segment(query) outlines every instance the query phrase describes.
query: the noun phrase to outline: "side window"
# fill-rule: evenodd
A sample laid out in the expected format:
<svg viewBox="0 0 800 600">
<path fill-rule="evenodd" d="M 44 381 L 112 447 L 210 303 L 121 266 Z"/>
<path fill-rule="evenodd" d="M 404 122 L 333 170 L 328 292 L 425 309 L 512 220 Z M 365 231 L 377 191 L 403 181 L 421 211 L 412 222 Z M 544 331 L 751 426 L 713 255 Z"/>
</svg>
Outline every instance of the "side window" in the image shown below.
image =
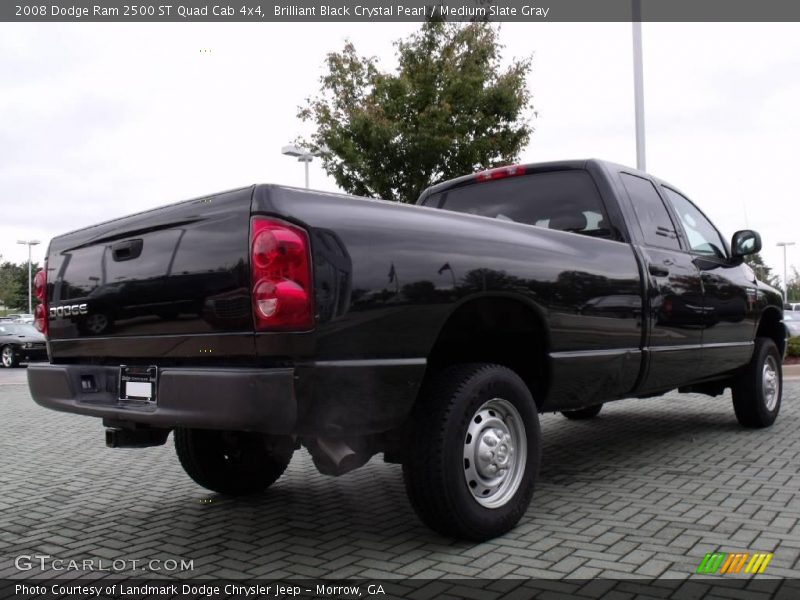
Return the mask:
<svg viewBox="0 0 800 600">
<path fill-rule="evenodd" d="M 689 245 L 693 253 L 712 257 L 723 258 L 727 257 L 726 247 L 719 233 L 705 216 L 685 197 L 669 188 L 662 187 L 680 219 L 687 237 Z"/>
<path fill-rule="evenodd" d="M 587 172 L 575 170 L 537 173 L 485 182 L 480 182 L 451 189 L 431 196 L 425 200 L 425 205 L 460 212 L 591 236 L 615 239 L 615 235 L 609 224 L 602 201 L 593 180 Z"/>
<path fill-rule="evenodd" d="M 645 243 L 652 246 L 680 250 L 680 245 L 674 224 L 662 200 L 653 184 L 647 179 L 625 173 L 620 173 L 621 178 L 631 200 L 644 236 Z"/>
</svg>

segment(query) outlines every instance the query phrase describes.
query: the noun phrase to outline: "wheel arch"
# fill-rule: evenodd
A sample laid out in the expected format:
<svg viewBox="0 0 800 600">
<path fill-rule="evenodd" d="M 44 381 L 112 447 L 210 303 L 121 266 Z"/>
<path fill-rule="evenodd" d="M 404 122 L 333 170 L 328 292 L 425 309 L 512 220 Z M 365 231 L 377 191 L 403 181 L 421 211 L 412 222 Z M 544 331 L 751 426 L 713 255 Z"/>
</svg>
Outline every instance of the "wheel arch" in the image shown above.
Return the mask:
<svg viewBox="0 0 800 600">
<path fill-rule="evenodd" d="M 785 356 L 787 333 L 780 310 L 775 307 L 770 306 L 763 311 L 756 330 L 756 337 L 767 337 L 773 340 L 778 348 L 781 357 Z"/>
<path fill-rule="evenodd" d="M 514 294 L 480 294 L 465 299 L 454 307 L 440 328 L 427 357 L 426 377 L 450 365 L 467 362 L 486 362 L 504 365 L 518 374 L 528 387 L 538 406 L 542 403 L 549 387 L 550 377 L 547 356 L 550 340 L 544 309 L 528 299 Z"/>
</svg>

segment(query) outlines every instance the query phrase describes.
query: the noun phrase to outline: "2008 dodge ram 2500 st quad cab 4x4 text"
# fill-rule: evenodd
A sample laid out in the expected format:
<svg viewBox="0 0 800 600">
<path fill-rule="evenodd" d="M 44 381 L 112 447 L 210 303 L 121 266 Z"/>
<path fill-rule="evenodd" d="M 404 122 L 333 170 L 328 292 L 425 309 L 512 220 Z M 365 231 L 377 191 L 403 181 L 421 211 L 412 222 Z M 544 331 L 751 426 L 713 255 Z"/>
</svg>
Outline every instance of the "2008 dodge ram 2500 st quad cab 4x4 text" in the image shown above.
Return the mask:
<svg viewBox="0 0 800 600">
<path fill-rule="evenodd" d="M 653 397 L 673 389 L 716 395 L 731 387 L 736 418 L 746 427 L 770 426 L 780 410 L 785 337 L 780 293 L 758 281 L 742 258 L 761 249 L 760 237 L 753 231 L 737 231 L 729 246 L 705 215 L 678 189 L 644 173 L 602 161 L 590 160 L 502 167 L 438 184 L 425 191 L 415 206 L 273 185 L 256 185 L 147 211 L 56 237 L 49 245 L 46 268 L 36 276 L 37 326 L 47 332 L 50 364 L 31 365 L 27 371 L 33 399 L 44 407 L 103 418 L 109 447 L 141 447 L 163 444 L 172 430 L 178 457 L 187 473 L 202 486 L 228 495 L 262 491 L 281 477 L 295 449 L 306 447 L 320 472 L 336 475 L 358 467 L 380 452 L 388 462 L 401 463 L 410 500 L 423 522 L 445 534 L 481 541 L 507 531 L 516 524 L 530 503 L 540 463 L 541 441 L 538 412 L 559 411 L 572 420 L 595 417 L 606 400 Z"/>
</svg>

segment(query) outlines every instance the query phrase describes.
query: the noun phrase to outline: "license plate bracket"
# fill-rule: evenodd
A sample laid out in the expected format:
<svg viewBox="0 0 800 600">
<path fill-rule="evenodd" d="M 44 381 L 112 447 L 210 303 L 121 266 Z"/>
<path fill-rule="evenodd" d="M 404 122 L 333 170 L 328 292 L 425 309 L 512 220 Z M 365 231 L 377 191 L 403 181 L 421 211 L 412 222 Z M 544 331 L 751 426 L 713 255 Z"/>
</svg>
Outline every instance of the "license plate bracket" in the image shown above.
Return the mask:
<svg viewBox="0 0 800 600">
<path fill-rule="evenodd" d="M 124 401 L 147 402 L 145 403 L 155 404 L 156 400 L 158 377 L 158 368 L 155 366 L 133 366 L 121 365 L 119 376 L 119 399 Z"/>
</svg>

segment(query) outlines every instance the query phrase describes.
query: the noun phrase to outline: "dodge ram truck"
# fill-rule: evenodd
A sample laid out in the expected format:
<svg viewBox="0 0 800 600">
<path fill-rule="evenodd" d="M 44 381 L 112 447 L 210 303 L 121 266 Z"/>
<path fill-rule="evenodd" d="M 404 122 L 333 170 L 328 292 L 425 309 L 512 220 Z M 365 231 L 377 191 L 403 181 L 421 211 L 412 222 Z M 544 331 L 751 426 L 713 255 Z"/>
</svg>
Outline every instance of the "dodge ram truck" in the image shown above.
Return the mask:
<svg viewBox="0 0 800 600">
<path fill-rule="evenodd" d="M 256 185 L 169 205 L 58 236 L 49 245 L 45 268 L 35 276 L 36 326 L 47 335 L 49 362 L 28 367 L 32 399 L 46 408 L 102 418 L 109 447 L 144 447 L 164 444 L 172 431 L 178 459 L 189 476 L 204 488 L 231 495 L 261 492 L 281 477 L 295 450 L 306 448 L 320 472 L 336 476 L 361 466 L 376 454 L 401 466 L 410 501 L 422 521 L 445 535 L 481 541 L 513 529 L 531 502 L 541 458 L 540 412 L 559 412 L 571 420 L 596 417 L 605 402 L 625 398 L 650 398 L 672 390 L 718 395 L 731 388 L 734 414 L 743 427 L 771 426 L 781 407 L 783 353 L 787 342 L 780 293 L 758 280 L 743 258 L 761 248 L 760 236 L 751 230 L 737 231 L 729 244 L 699 208 L 674 186 L 642 172 L 596 159 L 500 167 L 427 188 L 414 205 L 273 185 Z"/>
</svg>

